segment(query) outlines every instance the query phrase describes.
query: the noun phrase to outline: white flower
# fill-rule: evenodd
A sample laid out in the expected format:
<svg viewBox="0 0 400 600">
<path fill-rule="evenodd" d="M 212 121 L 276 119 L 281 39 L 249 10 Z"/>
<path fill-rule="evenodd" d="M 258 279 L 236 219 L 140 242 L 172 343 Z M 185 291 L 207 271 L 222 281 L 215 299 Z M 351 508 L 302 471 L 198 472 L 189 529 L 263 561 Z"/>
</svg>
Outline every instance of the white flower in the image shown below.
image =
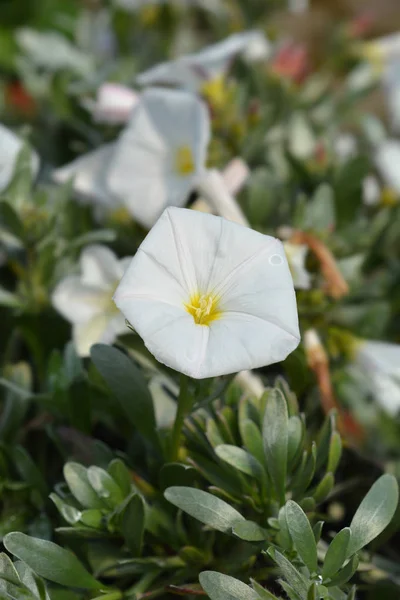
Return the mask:
<svg viewBox="0 0 400 600">
<path fill-rule="evenodd" d="M 249 60 L 267 59 L 271 51 L 269 42 L 261 31 L 255 30 L 233 34 L 220 42 L 207 47 L 199 52 L 180 57 L 174 60 L 162 63 L 138 75 L 137 82 L 141 85 L 145 86 L 161 84 L 166 84 L 183 87 L 193 91 L 199 91 L 205 82 L 224 75 L 228 69 L 234 56 L 240 53 Z"/>
<path fill-rule="evenodd" d="M 23 51 L 28 61 L 34 64 L 34 66 L 52 72 L 65 69 L 74 71 L 82 75 L 89 75 L 94 69 L 93 61 L 89 56 L 72 45 L 70 41 L 58 33 L 52 31 L 46 32 L 42 32 L 29 28 L 22 28 L 17 30 L 16 35 L 17 42 Z"/>
<path fill-rule="evenodd" d="M 198 181 L 197 189 L 207 202 L 216 214 L 241 225 L 250 226 L 242 210 L 235 198 L 230 194 L 228 186 L 223 175 L 217 169 L 211 169 L 205 173 L 203 177 Z"/>
<path fill-rule="evenodd" d="M 165 208 L 170 205 L 183 206 L 199 180 L 204 176 L 206 155 L 210 134 L 209 116 L 206 107 L 202 101 L 188 92 L 153 88 L 145 91 L 136 107 L 128 124 L 117 141 L 103 146 L 53 172 L 53 179 L 60 184 L 74 177 L 74 191 L 81 199 L 91 201 L 108 211 L 124 206 L 136 221 L 146 228 L 152 227 Z"/>
<path fill-rule="evenodd" d="M 377 146 L 375 153 L 375 164 L 385 184 L 400 194 L 400 142 L 394 139 L 388 139 Z"/>
<path fill-rule="evenodd" d="M 380 200 L 381 196 L 381 188 L 378 179 L 373 175 L 368 175 L 363 179 L 362 184 L 362 193 L 363 203 L 367 206 L 373 206 L 378 204 Z"/>
<path fill-rule="evenodd" d="M 293 279 L 294 287 L 297 289 L 310 289 L 311 285 L 311 277 L 305 266 L 305 262 L 308 251 L 308 246 L 301 244 L 293 244 L 289 242 L 284 242 L 283 245 Z"/>
<path fill-rule="evenodd" d="M 355 363 L 362 371 L 369 388 L 376 400 L 386 411 L 392 415 L 396 415 L 400 409 L 400 345 L 383 342 L 366 340 L 356 345 Z"/>
<path fill-rule="evenodd" d="M 106 174 L 106 183 L 110 192 L 123 203 L 133 217 L 145 227 L 151 227 L 167 206 L 184 206 L 190 193 L 205 170 L 206 154 L 210 136 L 210 127 L 209 116 L 205 105 L 195 96 L 187 92 L 154 88 L 144 91 L 130 121 L 117 143 L 113 157 Z"/>
<path fill-rule="evenodd" d="M 97 122 L 112 124 L 125 124 L 129 119 L 134 108 L 139 100 L 139 95 L 129 88 L 123 85 L 115 83 L 103 83 L 98 90 L 96 101 L 86 100 L 82 103 L 92 114 L 94 120 Z"/>
<path fill-rule="evenodd" d="M 260 377 L 251 371 L 247 370 L 246 371 L 242 371 L 237 374 L 234 380 L 241 388 L 247 396 L 253 396 L 256 398 L 260 398 L 265 391 L 265 386 L 262 381 Z"/>
<path fill-rule="evenodd" d="M 10 130 L 0 124 L 0 191 L 4 190 L 11 182 L 14 172 L 15 163 L 19 153 L 23 146 L 23 141 Z M 34 175 L 35 176 L 39 168 L 39 159 L 36 153 L 31 152 L 31 169 Z"/>
<path fill-rule="evenodd" d="M 295 295 L 292 280 L 281 241 L 218 217 L 185 209 L 167 208 L 143 242 L 128 268 L 114 296 L 114 301 L 142 338 L 150 352 L 162 363 L 195 378 L 206 378 L 259 367 L 280 361 L 296 348 L 300 339 Z"/>
<path fill-rule="evenodd" d="M 107 170 L 113 158 L 115 147 L 115 143 L 111 143 L 102 146 L 78 158 L 72 162 L 52 172 L 52 176 L 55 181 L 60 184 L 66 183 L 68 180 L 73 179 L 73 188 L 76 195 L 84 202 L 88 202 L 92 201 L 99 204 L 104 207 L 111 209 L 120 207 L 120 203 L 111 195 L 107 189 L 105 178 Z"/>
<path fill-rule="evenodd" d="M 352 134 L 343 132 L 336 136 L 333 143 L 334 147 L 334 151 L 337 156 L 341 162 L 345 162 L 353 158 L 357 155 L 358 150 L 357 145 L 357 141 L 356 137 Z"/>
<path fill-rule="evenodd" d="M 122 315 L 116 308 L 112 298 L 114 292 L 131 258 L 119 260 L 109 248 L 99 245 L 93 245 L 85 248 L 80 257 L 80 275 L 69 275 L 59 283 L 52 294 L 52 304 L 61 315 L 73 325 L 73 339 L 79 355 L 85 356 L 89 354 L 91 346 L 96 343 L 113 343 L 118 335 L 127 332 L 125 321 Z"/>
</svg>

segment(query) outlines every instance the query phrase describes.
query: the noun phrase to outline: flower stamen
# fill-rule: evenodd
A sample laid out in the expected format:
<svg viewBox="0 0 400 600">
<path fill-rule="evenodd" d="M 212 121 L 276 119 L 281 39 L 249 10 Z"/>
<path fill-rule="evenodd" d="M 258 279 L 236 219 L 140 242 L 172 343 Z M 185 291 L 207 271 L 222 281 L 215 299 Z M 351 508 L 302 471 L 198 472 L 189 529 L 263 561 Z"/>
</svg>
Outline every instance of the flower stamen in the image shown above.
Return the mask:
<svg viewBox="0 0 400 600">
<path fill-rule="evenodd" d="M 175 169 L 177 173 L 181 176 L 185 176 L 190 174 L 195 171 L 195 167 L 191 148 L 187 145 L 182 145 L 176 150 L 175 159 Z"/>
<path fill-rule="evenodd" d="M 218 308 L 218 304 L 219 298 L 210 294 L 202 294 L 196 293 L 190 297 L 189 302 L 184 304 L 185 308 L 189 314 L 191 314 L 196 324 L 207 326 L 213 321 L 221 317 L 221 312 Z"/>
</svg>

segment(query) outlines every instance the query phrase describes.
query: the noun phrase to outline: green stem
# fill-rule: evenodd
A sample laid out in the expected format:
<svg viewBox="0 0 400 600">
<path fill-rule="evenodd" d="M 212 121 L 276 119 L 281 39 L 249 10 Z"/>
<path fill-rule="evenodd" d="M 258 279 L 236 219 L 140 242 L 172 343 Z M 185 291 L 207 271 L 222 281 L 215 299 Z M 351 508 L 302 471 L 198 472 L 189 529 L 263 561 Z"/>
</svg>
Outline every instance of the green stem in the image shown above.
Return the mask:
<svg viewBox="0 0 400 600">
<path fill-rule="evenodd" d="M 189 414 L 193 404 L 193 400 L 189 392 L 189 378 L 185 375 L 182 374 L 180 380 L 180 391 L 179 393 L 177 411 L 172 431 L 169 456 L 171 463 L 178 459 L 182 430 L 185 417 Z"/>
</svg>

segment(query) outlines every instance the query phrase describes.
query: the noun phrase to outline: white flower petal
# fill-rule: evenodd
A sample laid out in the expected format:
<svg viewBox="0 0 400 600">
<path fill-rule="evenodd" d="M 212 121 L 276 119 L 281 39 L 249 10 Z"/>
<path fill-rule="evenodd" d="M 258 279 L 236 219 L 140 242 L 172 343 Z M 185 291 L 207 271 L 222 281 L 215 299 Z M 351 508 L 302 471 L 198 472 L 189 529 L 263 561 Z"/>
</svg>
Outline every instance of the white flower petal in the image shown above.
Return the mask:
<svg viewBox="0 0 400 600">
<path fill-rule="evenodd" d="M 373 373 L 371 374 L 366 374 L 366 378 L 370 378 L 373 392 L 377 403 L 387 412 L 392 416 L 396 416 L 400 410 L 400 383 L 395 381 L 389 376 L 388 376 L 383 373 Z"/>
<path fill-rule="evenodd" d="M 398 344 L 369 340 L 368 341 L 364 341 L 359 345 L 357 355 L 359 362 L 368 370 L 378 370 L 384 373 L 400 378 L 400 345 Z"/>
<path fill-rule="evenodd" d="M 137 80 L 139 84 L 144 86 L 166 84 L 184 87 L 192 91 L 198 91 L 205 81 L 221 75 L 227 71 L 234 56 L 242 52 L 248 61 L 257 60 L 268 58 L 271 50 L 269 43 L 263 32 L 256 30 L 233 34 L 220 42 L 209 46 L 195 53 L 184 56 L 172 61 L 162 63 L 138 75 Z"/>
<path fill-rule="evenodd" d="M 9 129 L 0 124 L 0 191 L 4 190 L 10 183 L 12 178 L 16 159 L 23 146 L 23 141 Z M 36 153 L 32 152 L 31 161 L 31 168 L 32 172 L 35 176 L 39 168 L 39 159 Z"/>
<path fill-rule="evenodd" d="M 102 146 L 93 151 L 54 171 L 52 175 L 53 179 L 58 183 L 62 184 L 73 178 L 73 188 L 75 193 L 84 201 L 97 201 L 110 208 L 118 208 L 119 202 L 115 199 L 107 188 L 105 180 L 106 172 L 112 160 L 115 149 L 115 143 Z"/>
<path fill-rule="evenodd" d="M 379 144 L 375 154 L 375 160 L 376 166 L 385 184 L 400 193 L 400 171 L 399 167 L 400 161 L 400 142 L 396 140 L 392 139 Z"/>
<path fill-rule="evenodd" d="M 363 179 L 362 184 L 362 193 L 363 203 L 367 206 L 373 206 L 378 204 L 381 196 L 381 190 L 379 182 L 376 177 L 372 175 L 368 175 Z"/>
<path fill-rule="evenodd" d="M 66 319 L 73 324 L 85 323 L 95 316 L 104 311 L 104 290 L 98 287 L 83 285 L 79 276 L 68 276 L 57 285 L 52 295 L 52 303 L 56 310 Z"/>
<path fill-rule="evenodd" d="M 141 101 L 134 111 L 131 121 L 119 140 L 107 176 L 107 186 L 125 205 L 137 221 L 147 227 L 151 227 L 167 205 L 183 206 L 199 173 L 203 170 L 210 133 L 209 117 L 204 104 L 194 96 L 185 92 L 159 89 L 150 89 L 143 94 Z M 186 174 L 181 175 L 175 171 L 176 154 L 182 148 L 187 149 L 193 162 L 193 169 Z"/>
<path fill-rule="evenodd" d="M 80 263 L 82 274 L 81 281 L 83 285 L 94 286 L 105 289 L 108 289 L 119 281 L 123 274 L 123 270 L 117 257 L 108 247 L 99 244 L 88 246 L 81 252 Z"/>
<path fill-rule="evenodd" d="M 114 330 L 110 326 L 110 318 L 105 314 L 97 314 L 89 320 L 79 324 L 75 324 L 73 328 L 73 338 L 77 351 L 80 356 L 89 356 L 91 346 L 97 343 L 101 343 L 110 344 L 114 342 L 116 337 Z"/>
<path fill-rule="evenodd" d="M 241 208 L 233 196 L 229 193 L 223 177 L 219 171 L 213 169 L 206 172 L 198 180 L 196 188 L 217 214 L 231 221 L 246 226 L 250 226 Z"/>
<path fill-rule="evenodd" d="M 116 304 L 143 338 L 147 347 L 160 362 L 196 378 L 204 378 L 262 366 L 284 359 L 300 342 L 296 304 L 292 280 L 281 242 L 220 218 L 183 209 L 168 208 L 146 238 L 125 274 L 114 296 Z M 185 306 L 197 294 L 218 297 L 220 316 L 206 325 L 198 325 Z"/>
<path fill-rule="evenodd" d="M 99 88 L 96 101 L 88 106 L 93 115 L 94 120 L 98 122 L 113 124 L 123 124 L 128 121 L 134 108 L 139 101 L 139 95 L 129 88 L 123 85 L 115 83 L 104 83 Z"/>
<path fill-rule="evenodd" d="M 308 247 L 306 245 L 294 244 L 288 242 L 284 242 L 284 248 L 293 279 L 294 287 L 297 289 L 310 289 L 311 285 L 311 277 L 305 267 L 305 262 L 308 251 Z"/>
</svg>

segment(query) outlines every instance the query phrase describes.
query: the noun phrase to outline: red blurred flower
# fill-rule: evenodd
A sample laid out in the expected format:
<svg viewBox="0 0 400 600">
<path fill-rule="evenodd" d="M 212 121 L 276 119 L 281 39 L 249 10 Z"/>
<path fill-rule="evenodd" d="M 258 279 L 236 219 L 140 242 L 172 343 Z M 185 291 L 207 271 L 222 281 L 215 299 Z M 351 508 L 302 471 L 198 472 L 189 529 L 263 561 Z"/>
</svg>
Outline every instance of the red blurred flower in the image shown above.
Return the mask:
<svg viewBox="0 0 400 600">
<path fill-rule="evenodd" d="M 5 89 L 5 102 L 7 107 L 11 110 L 22 114 L 26 117 L 32 117 L 37 111 L 37 105 L 34 99 L 25 89 L 19 80 L 18 81 L 8 83 Z"/>
<path fill-rule="evenodd" d="M 297 84 L 302 83 L 311 72 L 311 68 L 309 56 L 307 49 L 304 44 L 289 42 L 280 48 L 272 59 L 270 65 L 271 72 L 281 77 L 288 79 Z"/>
<path fill-rule="evenodd" d="M 358 14 L 355 18 L 351 20 L 348 26 L 348 33 L 349 37 L 354 38 L 361 38 L 369 34 L 373 26 L 375 21 L 375 17 L 373 13 L 369 11 Z"/>
</svg>

